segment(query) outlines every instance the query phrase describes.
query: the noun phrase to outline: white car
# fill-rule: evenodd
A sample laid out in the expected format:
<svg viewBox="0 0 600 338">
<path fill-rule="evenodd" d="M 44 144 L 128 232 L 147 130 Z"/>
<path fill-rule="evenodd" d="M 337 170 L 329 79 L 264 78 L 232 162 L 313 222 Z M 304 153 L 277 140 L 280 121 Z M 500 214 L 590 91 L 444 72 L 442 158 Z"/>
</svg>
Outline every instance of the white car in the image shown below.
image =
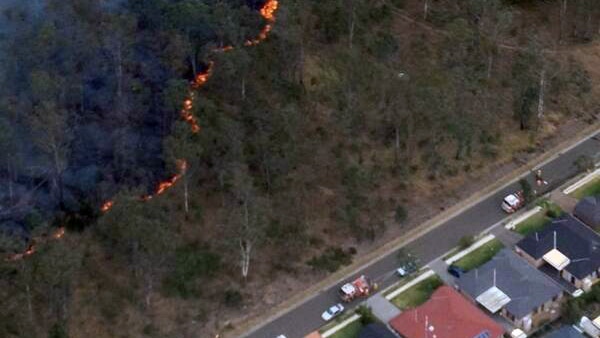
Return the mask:
<svg viewBox="0 0 600 338">
<path fill-rule="evenodd" d="M 324 321 L 328 321 L 332 319 L 340 314 L 344 311 L 344 308 L 342 304 L 337 304 L 332 306 L 324 312 L 321 316 L 321 317 Z"/>
<path fill-rule="evenodd" d="M 283 335 L 279 335 L 275 338 L 288 338 L 286 336 L 282 334 Z"/>
</svg>

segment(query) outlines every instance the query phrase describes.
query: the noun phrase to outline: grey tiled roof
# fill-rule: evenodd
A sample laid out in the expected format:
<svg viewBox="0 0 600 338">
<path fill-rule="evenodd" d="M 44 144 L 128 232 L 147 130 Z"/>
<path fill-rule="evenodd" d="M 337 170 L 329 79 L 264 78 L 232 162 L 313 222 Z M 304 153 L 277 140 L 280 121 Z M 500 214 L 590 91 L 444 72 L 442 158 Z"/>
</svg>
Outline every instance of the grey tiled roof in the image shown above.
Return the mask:
<svg viewBox="0 0 600 338">
<path fill-rule="evenodd" d="M 359 333 L 358 338 L 395 338 L 394 334 L 384 325 L 379 323 L 371 323 L 361 329 Z"/>
<path fill-rule="evenodd" d="M 576 205 L 573 213 L 576 217 L 589 226 L 595 228 L 600 227 L 600 196 L 590 196 L 586 197 L 580 201 Z"/>
<path fill-rule="evenodd" d="M 516 244 L 517 246 L 535 259 L 540 259 L 549 251 L 553 249 L 554 243 L 554 232 L 556 232 L 557 245 L 557 249 L 562 253 L 569 258 L 571 262 L 564 269 L 579 279 L 582 279 L 589 275 L 600 267 L 600 236 L 594 231 L 569 214 L 553 221 L 541 231 L 529 235 Z"/>
<path fill-rule="evenodd" d="M 583 338 L 587 337 L 585 336 L 571 326 L 564 326 L 557 330 L 556 330 L 545 336 L 542 338 Z"/>
<path fill-rule="evenodd" d="M 505 248 L 488 262 L 480 267 L 470 271 L 458 279 L 458 286 L 464 293 L 468 294 L 474 299 L 493 286 L 494 270 L 496 271 L 496 287 L 512 299 L 505 307 L 509 312 L 519 318 L 531 313 L 533 309 L 545 303 L 561 293 L 562 289 L 557 283 L 529 264 L 509 249 Z"/>
</svg>

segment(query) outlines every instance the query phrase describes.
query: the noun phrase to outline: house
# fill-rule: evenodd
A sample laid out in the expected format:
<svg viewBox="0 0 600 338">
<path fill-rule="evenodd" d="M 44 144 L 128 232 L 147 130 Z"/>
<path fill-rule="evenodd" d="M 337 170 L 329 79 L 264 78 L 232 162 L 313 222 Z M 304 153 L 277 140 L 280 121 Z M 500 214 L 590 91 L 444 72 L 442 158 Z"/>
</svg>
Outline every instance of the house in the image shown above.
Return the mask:
<svg viewBox="0 0 600 338">
<path fill-rule="evenodd" d="M 358 338 L 396 338 L 394 334 L 384 325 L 380 323 L 371 323 L 362 328 L 359 332 Z"/>
<path fill-rule="evenodd" d="M 564 326 L 554 331 L 543 337 L 544 338 L 585 338 L 586 336 L 580 331 L 572 326 Z"/>
<path fill-rule="evenodd" d="M 446 338 L 499 338 L 503 336 L 504 331 L 502 327 L 486 315 L 462 295 L 449 286 L 441 286 L 435 291 L 427 302 L 413 309 L 403 312 L 391 320 L 388 324 L 403 338 L 429 338 L 436 336 Z"/>
<path fill-rule="evenodd" d="M 516 244 L 515 251 L 536 267 L 548 267 L 559 274 L 561 278 L 578 288 L 588 291 L 592 284 L 598 280 L 600 269 L 600 235 L 572 216 L 567 214 L 558 219 L 554 220 L 541 231 L 529 235 Z"/>
<path fill-rule="evenodd" d="M 575 207 L 573 212 L 574 216 L 589 226 L 595 229 L 600 229 L 600 196 L 590 196 L 584 198 L 577 203 Z"/>
<path fill-rule="evenodd" d="M 505 248 L 484 265 L 465 274 L 458 280 L 457 285 L 461 292 L 490 312 L 494 314 L 498 313 L 508 320 L 514 325 L 527 332 L 542 322 L 555 319 L 559 316 L 560 302 L 563 297 L 563 288 L 556 282 L 535 268 L 509 249 Z"/>
</svg>

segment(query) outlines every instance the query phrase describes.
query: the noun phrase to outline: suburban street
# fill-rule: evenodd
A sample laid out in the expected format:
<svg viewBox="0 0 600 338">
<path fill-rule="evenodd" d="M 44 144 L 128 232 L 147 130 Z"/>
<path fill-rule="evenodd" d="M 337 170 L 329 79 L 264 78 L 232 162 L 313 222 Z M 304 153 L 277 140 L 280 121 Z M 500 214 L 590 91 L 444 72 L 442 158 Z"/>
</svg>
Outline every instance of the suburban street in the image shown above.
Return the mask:
<svg viewBox="0 0 600 338">
<path fill-rule="evenodd" d="M 418 256 L 421 263 L 426 264 L 447 252 L 457 245 L 460 238 L 466 235 L 476 235 L 503 220 L 507 216 L 500 208 L 500 204 L 504 196 L 519 189 L 519 185 L 516 179 L 514 182 L 506 186 L 457 215 L 436 228 L 407 244 L 407 248 Z M 254 338 L 274 338 L 283 333 L 289 338 L 300 338 L 317 329 L 324 324 L 320 316 L 323 311 L 331 305 L 339 302 L 337 291 L 342 282 L 322 291 L 289 312 L 280 314 L 278 318 L 248 333 L 243 337 Z M 596 156 L 600 153 L 600 132 L 543 165 L 543 177 L 551 183 L 543 188 L 538 193 L 543 193 L 555 188 L 577 173 L 577 169 L 574 165 L 574 161 L 581 155 Z M 383 288 L 388 287 L 398 280 L 393 272 L 397 266 L 397 260 L 394 252 L 380 258 L 367 267 L 344 279 L 346 281 L 362 274 L 369 276 Z M 348 309 L 356 306 L 365 299 L 348 304 Z M 528 175 L 527 179 L 535 186 L 532 175 Z"/>
</svg>

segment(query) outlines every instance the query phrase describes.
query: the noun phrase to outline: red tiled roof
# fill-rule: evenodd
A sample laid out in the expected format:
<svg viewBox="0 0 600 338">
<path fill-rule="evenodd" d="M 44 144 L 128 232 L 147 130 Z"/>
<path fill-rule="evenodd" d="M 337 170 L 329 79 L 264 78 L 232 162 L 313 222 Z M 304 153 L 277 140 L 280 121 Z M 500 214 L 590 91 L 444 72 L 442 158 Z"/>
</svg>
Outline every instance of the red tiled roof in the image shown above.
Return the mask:
<svg viewBox="0 0 600 338">
<path fill-rule="evenodd" d="M 390 321 L 390 325 L 402 336 L 408 338 L 433 338 L 435 333 L 435 338 L 474 338 L 479 337 L 500 338 L 504 332 L 501 326 L 488 317 L 473 304 L 452 288 L 448 286 L 441 286 L 432 295 L 429 301 L 416 308 L 402 313 Z M 427 335 L 425 330 L 426 319 L 430 329 Z M 485 335 L 486 330 L 489 335 Z"/>
</svg>

